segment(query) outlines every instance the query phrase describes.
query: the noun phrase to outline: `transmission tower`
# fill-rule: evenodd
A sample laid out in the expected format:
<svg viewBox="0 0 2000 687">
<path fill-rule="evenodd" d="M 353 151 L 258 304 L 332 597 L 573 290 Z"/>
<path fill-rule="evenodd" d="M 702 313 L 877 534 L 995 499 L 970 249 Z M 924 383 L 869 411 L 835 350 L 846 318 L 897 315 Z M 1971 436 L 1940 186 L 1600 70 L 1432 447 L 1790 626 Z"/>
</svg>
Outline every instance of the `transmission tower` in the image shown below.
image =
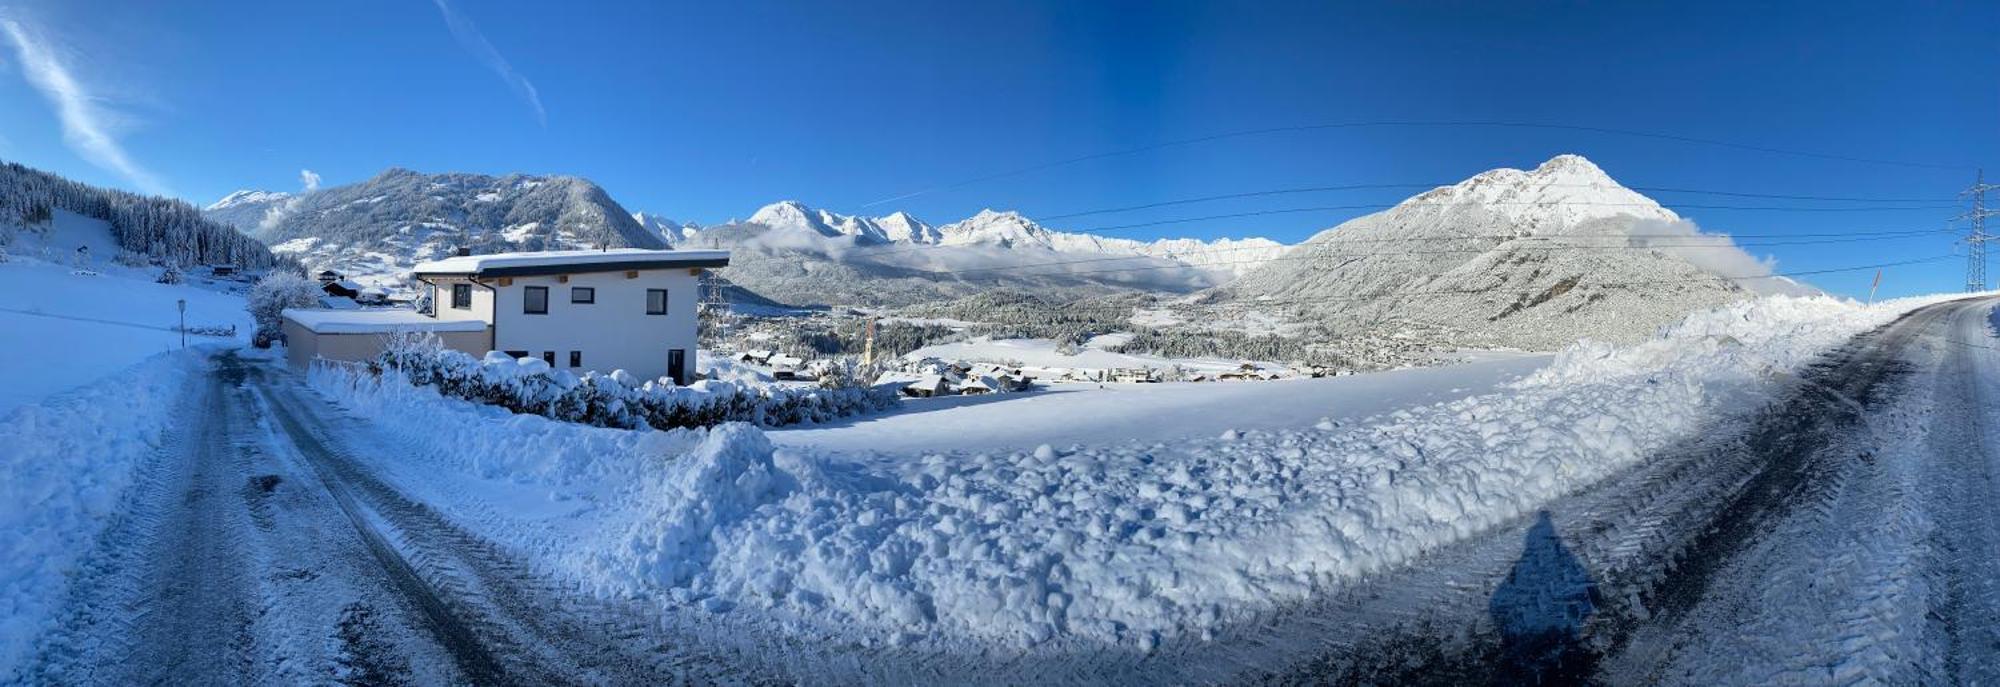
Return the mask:
<svg viewBox="0 0 2000 687">
<path fill-rule="evenodd" d="M 1980 169 L 1974 186 L 1964 191 L 1959 195 L 1969 198 L 1972 204 L 1972 209 L 1954 219 L 1970 221 L 1970 232 L 1967 238 L 1968 256 L 1966 290 L 1970 292 L 1986 291 L 1986 256 L 1985 243 L 1993 238 L 1984 231 L 1984 220 L 1988 217 L 2000 215 L 2000 210 L 1988 209 L 1984 203 L 1986 191 L 2000 189 L 2000 185 L 1986 184 L 1983 180 L 1983 169 Z"/>
</svg>

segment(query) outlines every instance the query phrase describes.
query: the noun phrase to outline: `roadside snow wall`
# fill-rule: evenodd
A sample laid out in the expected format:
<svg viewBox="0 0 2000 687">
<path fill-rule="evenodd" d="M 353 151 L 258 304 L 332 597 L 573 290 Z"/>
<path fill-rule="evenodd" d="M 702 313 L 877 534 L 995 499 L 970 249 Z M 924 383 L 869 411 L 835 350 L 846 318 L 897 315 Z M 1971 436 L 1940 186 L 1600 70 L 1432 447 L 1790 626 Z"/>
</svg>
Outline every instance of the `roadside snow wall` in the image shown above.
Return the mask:
<svg viewBox="0 0 2000 687">
<path fill-rule="evenodd" d="M 1226 432 L 1214 439 L 1173 445 L 1137 443 L 1030 451 L 859 457 L 773 447 L 757 429 L 743 425 L 663 433 L 617 431 L 558 424 L 443 400 L 429 390 L 353 377 L 315 379 L 320 390 L 412 443 L 437 466 L 478 466 L 467 474 L 547 487 L 553 500 L 587 500 L 563 523 L 507 519 L 506 510 L 467 503 L 459 512 L 482 514 L 488 534 L 514 542 L 604 593 L 657 598 L 666 613 L 692 608 L 865 642 L 1030 647 L 1064 652 L 1109 643 L 1146 650 L 1179 635 L 1206 636 L 1223 625 L 1305 601 L 1324 586 L 1408 561 L 1418 554 L 1511 520 L 1634 464 L 1722 417 L 1752 412 L 1768 401 L 1769 377 L 1788 373 L 1853 337 L 1938 298 L 1865 305 L 1829 298 L 1768 297 L 1697 314 L 1634 347 L 1575 344 L 1547 368 L 1494 393 L 1376 417 L 1343 428 L 1327 422 L 1282 432 Z"/>
</svg>

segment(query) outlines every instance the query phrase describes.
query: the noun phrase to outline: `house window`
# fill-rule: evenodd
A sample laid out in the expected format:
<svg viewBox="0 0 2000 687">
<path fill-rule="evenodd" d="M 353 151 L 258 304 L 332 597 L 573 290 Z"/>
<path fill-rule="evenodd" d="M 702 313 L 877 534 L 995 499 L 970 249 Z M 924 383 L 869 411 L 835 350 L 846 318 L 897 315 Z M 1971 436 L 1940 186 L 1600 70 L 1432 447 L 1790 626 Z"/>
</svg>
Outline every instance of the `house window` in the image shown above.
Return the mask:
<svg viewBox="0 0 2000 687">
<path fill-rule="evenodd" d="M 548 314 L 548 287 L 529 286 L 524 288 L 524 314 Z"/>
<path fill-rule="evenodd" d="M 529 356 L 529 352 L 524 350 L 510 350 L 505 352 L 508 357 L 516 360 L 527 357 Z"/>
<path fill-rule="evenodd" d="M 582 361 L 581 351 L 569 351 L 569 367 L 573 368 L 577 368 L 581 367 Z"/>
<path fill-rule="evenodd" d="M 571 287 L 571 302 L 574 304 L 590 304 L 594 303 L 594 287 Z"/>
<path fill-rule="evenodd" d="M 549 366 L 553 368 L 556 362 L 556 355 L 554 351 L 544 351 L 542 354 L 543 359 Z"/>
<path fill-rule="evenodd" d="M 647 315 L 662 315 L 667 314 L 668 302 L 668 291 L 664 289 L 647 289 Z"/>
<path fill-rule="evenodd" d="M 472 300 L 472 285 L 465 283 L 456 283 L 452 285 L 451 307 L 455 309 L 470 309 Z"/>
</svg>

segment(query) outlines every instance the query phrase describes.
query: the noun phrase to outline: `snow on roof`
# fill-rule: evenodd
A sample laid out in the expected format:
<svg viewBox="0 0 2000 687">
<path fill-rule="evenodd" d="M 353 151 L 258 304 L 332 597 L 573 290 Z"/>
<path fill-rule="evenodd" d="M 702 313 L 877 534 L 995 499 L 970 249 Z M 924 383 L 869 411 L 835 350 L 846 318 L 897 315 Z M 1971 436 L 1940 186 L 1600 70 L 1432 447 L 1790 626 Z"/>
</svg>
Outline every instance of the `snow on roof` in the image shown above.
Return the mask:
<svg viewBox="0 0 2000 687">
<path fill-rule="evenodd" d="M 324 334 L 355 334 L 388 333 L 399 331 L 461 332 L 483 332 L 487 325 L 481 320 L 441 320 L 403 309 L 354 310 L 287 309 L 282 312 L 282 316 L 315 333 Z"/>
<path fill-rule="evenodd" d="M 674 267 L 719 267 L 728 265 L 729 250 L 657 250 L 624 248 L 605 250 L 579 250 L 501 253 L 454 257 L 417 264 L 411 270 L 416 274 L 450 274 L 498 276 L 557 273 L 569 271 L 593 271 Z"/>
<path fill-rule="evenodd" d="M 333 285 L 338 286 L 344 289 L 352 291 L 359 291 L 363 288 L 359 283 L 349 279 L 344 279 L 333 282 Z"/>
</svg>

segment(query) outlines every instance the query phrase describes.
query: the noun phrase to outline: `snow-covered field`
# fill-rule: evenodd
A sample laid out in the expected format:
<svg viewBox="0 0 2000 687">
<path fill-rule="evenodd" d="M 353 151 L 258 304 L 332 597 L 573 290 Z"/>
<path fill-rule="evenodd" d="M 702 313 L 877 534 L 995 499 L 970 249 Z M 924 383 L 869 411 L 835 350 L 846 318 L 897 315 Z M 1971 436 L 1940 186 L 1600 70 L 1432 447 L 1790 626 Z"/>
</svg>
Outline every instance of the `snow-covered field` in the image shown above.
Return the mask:
<svg viewBox="0 0 2000 687">
<path fill-rule="evenodd" d="M 11 258 L 0 265 L 0 348 L 15 353 L 0 359 L 0 404 L 1 411 L 97 380 L 161 352 L 181 347 L 176 301 L 186 299 L 189 326 L 237 326 L 238 340 L 245 340 L 252 330 L 242 297 L 192 285 L 196 278 L 178 286 L 153 283 L 159 269 L 122 267 L 111 262 L 116 246 L 105 223 L 58 211 L 53 231 L 46 237 L 24 232 L 9 249 Z M 93 275 L 78 274 L 70 262 L 77 245 L 91 245 Z M 190 344 L 222 339 L 189 336 Z"/>
<path fill-rule="evenodd" d="M 1032 392 L 906 400 L 897 411 L 824 426 L 789 428 L 769 432 L 777 444 L 858 453 L 908 454 L 955 448 L 979 450 L 1032 450 L 1042 444 L 1060 447 L 1096 445 L 1137 439 L 1161 441 L 1212 437 L 1230 429 L 1271 431 L 1307 427 L 1323 419 L 1346 423 L 1371 415 L 1489 392 L 1498 385 L 1543 367 L 1552 357 L 1541 354 L 1493 355 L 1477 363 L 1336 377 L 1233 382 L 1056 384 Z"/>
<path fill-rule="evenodd" d="M 1766 402 L 1764 381 L 1932 299 L 1910 299 L 1868 306 L 1826 298 L 1773 297 L 1697 314 L 1660 336 L 1629 348 L 1583 343 L 1563 351 L 1545 369 L 1471 397 L 1395 410 L 1359 421 L 1222 432 L 1213 437 L 1168 443 L 1127 431 L 1108 443 L 1031 450 L 943 446 L 858 463 L 809 445 L 778 446 L 756 429 L 735 424 L 710 431 L 626 432 L 565 425 L 439 398 L 428 391 L 327 374 L 314 386 L 404 445 L 392 469 L 408 484 L 428 485 L 437 506 L 600 593 L 656 598 L 665 614 L 692 607 L 725 619 L 865 642 L 977 651 L 1003 647 L 1040 652 L 1151 651 L 1167 640 L 1207 637 L 1225 626 L 1303 602 L 1328 585 L 1376 571 L 1518 516 L 1615 473 L 1723 416 L 1750 412 Z"/>
<path fill-rule="evenodd" d="M 1056 342 L 1048 339 L 995 339 L 980 337 L 965 341 L 925 346 L 905 355 L 907 359 L 935 358 L 971 362 L 1011 363 L 1034 367 L 1086 369 L 1163 368 L 1178 366 L 1190 371 L 1219 372 L 1235 370 L 1244 361 L 1237 359 L 1207 358 L 1170 358 L 1152 355 L 1119 353 L 1106 349 L 1125 342 L 1131 335 L 1114 333 L 1096 337 L 1073 353 L 1063 353 Z M 1265 363 L 1266 367 L 1281 369 L 1282 365 Z"/>
</svg>

